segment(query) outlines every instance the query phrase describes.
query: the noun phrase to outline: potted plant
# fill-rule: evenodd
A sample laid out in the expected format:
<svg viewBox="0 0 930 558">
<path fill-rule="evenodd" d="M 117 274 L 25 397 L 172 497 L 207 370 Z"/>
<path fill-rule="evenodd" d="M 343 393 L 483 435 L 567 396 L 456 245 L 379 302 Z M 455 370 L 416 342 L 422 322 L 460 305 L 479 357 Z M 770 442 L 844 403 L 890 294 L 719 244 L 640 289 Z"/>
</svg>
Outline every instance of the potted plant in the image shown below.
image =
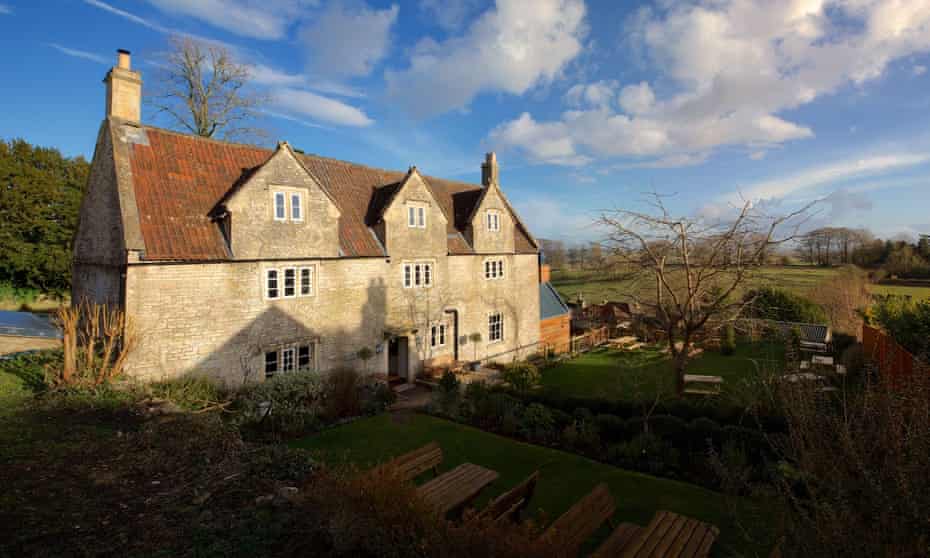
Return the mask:
<svg viewBox="0 0 930 558">
<path fill-rule="evenodd" d="M 479 370 L 480 366 L 480 361 L 477 360 L 477 351 L 478 345 L 482 340 L 482 336 L 478 331 L 469 335 L 469 339 L 472 343 L 474 347 L 473 352 L 474 360 L 469 364 L 469 368 L 473 371 Z"/>
</svg>

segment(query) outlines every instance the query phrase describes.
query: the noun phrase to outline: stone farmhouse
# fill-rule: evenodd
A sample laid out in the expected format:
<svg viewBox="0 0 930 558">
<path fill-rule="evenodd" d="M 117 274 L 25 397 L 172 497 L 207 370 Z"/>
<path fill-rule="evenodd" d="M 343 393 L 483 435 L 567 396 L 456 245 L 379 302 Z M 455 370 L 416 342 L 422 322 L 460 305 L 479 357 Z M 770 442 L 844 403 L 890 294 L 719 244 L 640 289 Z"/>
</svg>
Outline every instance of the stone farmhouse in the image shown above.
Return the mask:
<svg viewBox="0 0 930 558">
<path fill-rule="evenodd" d="M 233 385 L 298 370 L 330 370 L 345 366 L 412 380 L 423 366 L 459 360 L 510 360 L 539 350 L 541 305 L 539 246 L 503 194 L 495 155 L 490 152 L 481 168 L 481 185 L 431 177 L 412 167 L 405 172 L 384 170 L 304 153 L 282 141 L 274 150 L 180 134 L 141 124 L 141 75 L 130 68 L 130 53 L 120 50 L 117 64 L 106 76 L 106 116 L 100 128 L 75 242 L 73 298 L 120 306 L 133 321 L 141 340 L 127 367 L 131 374 L 145 380 L 193 374 L 207 375 Z M 364 347 L 374 355 L 367 360 L 358 357 Z"/>
</svg>

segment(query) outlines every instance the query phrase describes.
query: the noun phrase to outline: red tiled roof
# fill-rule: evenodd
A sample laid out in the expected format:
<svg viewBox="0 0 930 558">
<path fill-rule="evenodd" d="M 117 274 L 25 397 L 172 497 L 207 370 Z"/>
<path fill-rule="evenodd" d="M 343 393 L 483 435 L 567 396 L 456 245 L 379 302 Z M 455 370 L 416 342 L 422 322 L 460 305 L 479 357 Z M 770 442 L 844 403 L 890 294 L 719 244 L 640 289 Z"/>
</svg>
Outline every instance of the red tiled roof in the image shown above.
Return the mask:
<svg viewBox="0 0 930 558">
<path fill-rule="evenodd" d="M 225 241 L 209 214 L 230 190 L 245 180 L 274 154 L 272 150 L 212 140 L 146 127 L 147 144 L 135 142 L 129 152 L 132 177 L 145 247 L 145 258 L 156 260 L 207 260 L 228 259 Z M 333 197 L 340 210 L 340 247 L 344 256 L 383 256 L 384 252 L 370 227 L 406 174 L 312 155 L 298 154 L 303 164 Z M 466 220 L 480 195 L 482 186 L 424 176 L 442 208 L 449 217 L 449 252 L 453 254 L 474 253 L 460 233 L 467 225 Z M 535 253 L 536 249 L 522 227 L 517 225 L 515 240 L 517 253 Z"/>
</svg>

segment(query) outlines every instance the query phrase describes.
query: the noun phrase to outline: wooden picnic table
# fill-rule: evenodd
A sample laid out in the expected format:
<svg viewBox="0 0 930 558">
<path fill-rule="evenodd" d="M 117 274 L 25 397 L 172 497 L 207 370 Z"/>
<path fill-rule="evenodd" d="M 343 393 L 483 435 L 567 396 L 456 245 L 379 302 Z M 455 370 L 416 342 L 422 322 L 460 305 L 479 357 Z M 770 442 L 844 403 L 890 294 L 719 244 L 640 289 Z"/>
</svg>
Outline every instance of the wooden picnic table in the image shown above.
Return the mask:
<svg viewBox="0 0 930 558">
<path fill-rule="evenodd" d="M 489 469 L 470 463 L 464 463 L 418 487 L 417 492 L 422 499 L 439 514 L 444 516 L 453 510 L 460 508 L 478 496 L 483 489 L 499 477 L 498 473 Z"/>
<path fill-rule="evenodd" d="M 647 527 L 641 530 L 622 550 L 621 558 L 703 558 L 708 556 L 711 547 L 719 534 L 719 530 L 716 526 L 670 512 L 658 511 Z"/>
<path fill-rule="evenodd" d="M 686 386 L 684 392 L 688 394 L 713 395 L 720 393 L 723 380 L 721 376 L 705 375 L 685 374 L 683 380 Z"/>
</svg>

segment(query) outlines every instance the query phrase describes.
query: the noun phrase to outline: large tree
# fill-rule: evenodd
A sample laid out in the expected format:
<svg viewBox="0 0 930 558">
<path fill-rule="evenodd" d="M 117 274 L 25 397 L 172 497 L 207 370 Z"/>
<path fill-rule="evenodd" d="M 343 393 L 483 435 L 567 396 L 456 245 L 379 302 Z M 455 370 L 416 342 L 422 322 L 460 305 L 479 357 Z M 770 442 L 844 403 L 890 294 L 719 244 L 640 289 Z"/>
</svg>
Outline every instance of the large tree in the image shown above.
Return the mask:
<svg viewBox="0 0 930 558">
<path fill-rule="evenodd" d="M 71 270 L 71 246 L 77 223 L 79 207 L 90 166 L 83 157 L 66 158 L 57 149 L 32 146 L 20 138 L 8 142 L 0 140 L 0 282 L 10 284 L 16 288 L 30 288 L 48 292 L 64 293 L 70 288 Z"/>
<path fill-rule="evenodd" d="M 612 249 L 613 255 L 630 281 L 632 297 L 647 311 L 667 337 L 674 365 L 676 388 L 679 394 L 683 391 L 685 370 L 689 361 L 689 345 L 709 321 L 719 322 L 734 319 L 752 299 L 740 296 L 740 289 L 750 278 L 762 256 L 772 247 L 788 241 L 794 237 L 810 206 L 782 215 L 771 215 L 747 202 L 730 219 L 713 221 L 698 217 L 678 217 L 671 214 L 662 197 L 656 194 L 650 198 L 651 211 L 614 210 L 602 213 L 599 224 L 607 230 L 607 243 Z M 651 285 L 651 295 L 645 297 L 636 295 L 636 283 Z"/>
<path fill-rule="evenodd" d="M 155 108 L 157 113 L 168 115 L 174 127 L 205 137 L 220 137 L 224 139 L 254 139 L 264 137 L 264 132 L 255 125 L 266 98 L 250 88 L 251 72 L 248 66 L 236 62 L 227 48 L 211 43 L 203 43 L 188 37 L 172 37 L 170 41 L 171 49 L 159 63 L 161 70 L 157 73 L 156 82 L 151 94 L 145 98 Z"/>
</svg>

